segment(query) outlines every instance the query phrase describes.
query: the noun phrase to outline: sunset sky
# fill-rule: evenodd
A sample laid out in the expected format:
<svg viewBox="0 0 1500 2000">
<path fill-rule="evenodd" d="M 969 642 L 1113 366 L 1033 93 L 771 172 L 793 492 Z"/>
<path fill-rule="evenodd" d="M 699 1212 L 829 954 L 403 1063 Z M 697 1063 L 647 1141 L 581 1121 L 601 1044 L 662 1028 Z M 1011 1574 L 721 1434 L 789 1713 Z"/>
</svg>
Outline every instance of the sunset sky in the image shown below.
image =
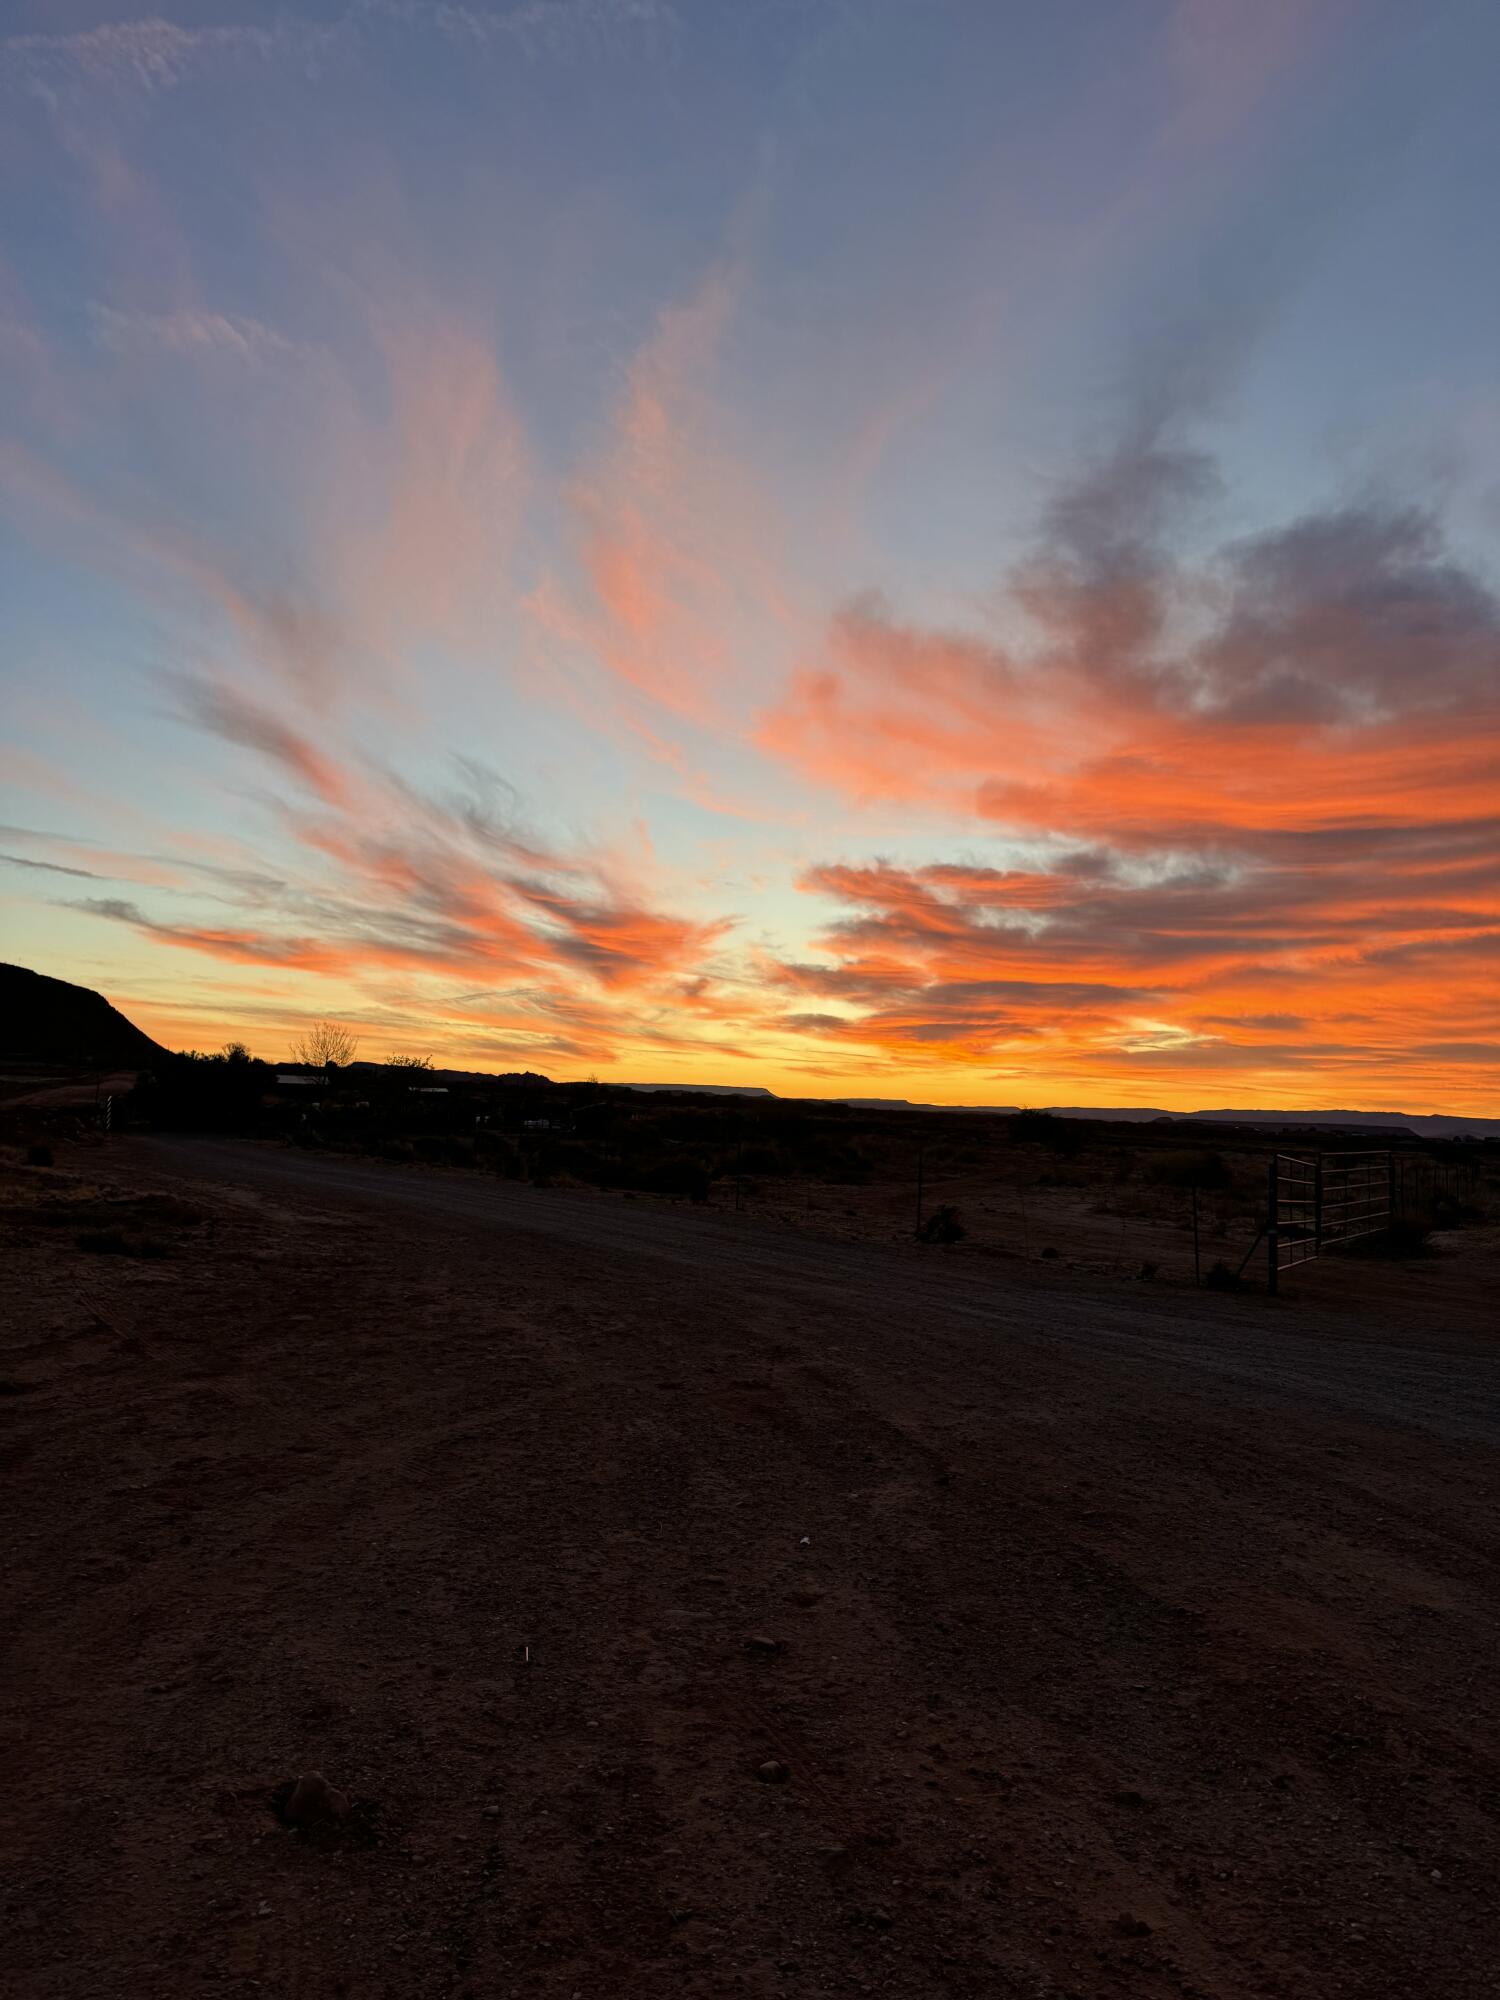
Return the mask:
<svg viewBox="0 0 1500 2000">
<path fill-rule="evenodd" d="M 172 1047 L 242 1040 L 273 1059 L 317 1016 L 348 1022 L 369 1058 L 404 1051 L 467 1067 L 965 1102 L 1356 1107 L 1500 1113 L 1500 118 L 1500 9 L 1489 0 L 487 0 L 162 0 L 159 15 L 89 0 L 9 0 L 0 37 L 0 623 L 5 681 L 3 957 L 96 988 Z"/>
</svg>

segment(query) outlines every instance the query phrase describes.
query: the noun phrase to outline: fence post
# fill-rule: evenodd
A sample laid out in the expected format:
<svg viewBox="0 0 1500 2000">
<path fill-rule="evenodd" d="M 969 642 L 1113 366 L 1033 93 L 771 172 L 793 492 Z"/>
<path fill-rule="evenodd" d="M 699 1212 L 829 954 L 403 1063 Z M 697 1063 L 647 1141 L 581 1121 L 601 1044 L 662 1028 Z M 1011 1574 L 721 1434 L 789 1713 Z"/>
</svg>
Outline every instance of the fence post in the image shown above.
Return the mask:
<svg viewBox="0 0 1500 2000">
<path fill-rule="evenodd" d="M 915 1234 L 920 1240 L 923 1218 L 925 1149 L 919 1149 L 917 1168 L 916 1217 Z"/>
<path fill-rule="evenodd" d="M 1323 1154 L 1320 1149 L 1315 1159 L 1314 1204 L 1314 1245 L 1315 1255 L 1321 1254 L 1323 1231 L 1324 1183 L 1324 1163 Z"/>
<path fill-rule="evenodd" d="M 1278 1184 L 1277 1157 L 1273 1153 L 1268 1170 L 1267 1215 L 1267 1244 L 1268 1248 L 1267 1289 L 1270 1296 L 1278 1293 Z"/>
<path fill-rule="evenodd" d="M 1192 1216 L 1195 1286 L 1201 1286 L 1198 1188 L 1195 1182 L 1192 1188 Z"/>
</svg>

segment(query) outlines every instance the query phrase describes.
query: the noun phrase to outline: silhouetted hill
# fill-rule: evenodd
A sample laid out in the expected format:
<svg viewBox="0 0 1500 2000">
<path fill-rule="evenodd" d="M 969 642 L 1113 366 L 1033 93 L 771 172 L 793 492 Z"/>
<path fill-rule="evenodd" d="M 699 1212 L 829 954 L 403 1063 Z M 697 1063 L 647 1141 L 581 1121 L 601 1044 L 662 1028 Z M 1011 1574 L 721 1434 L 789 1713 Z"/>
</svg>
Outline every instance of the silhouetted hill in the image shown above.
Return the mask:
<svg viewBox="0 0 1500 2000">
<path fill-rule="evenodd" d="M 151 1063 L 167 1053 L 94 990 L 52 978 L 13 964 L 0 964 L 0 1054 L 9 1059 L 56 1064 L 70 1067 L 135 1068 Z"/>
<path fill-rule="evenodd" d="M 552 1087 L 552 1079 L 543 1074 L 529 1071 L 500 1073 L 443 1068 L 434 1068 L 424 1071 L 412 1071 L 407 1079 L 411 1088 L 454 1086 L 472 1087 L 495 1086 L 534 1088 Z M 388 1064 L 357 1059 L 346 1065 L 341 1073 L 349 1080 L 369 1084 L 389 1075 Z M 283 1073 L 300 1069 L 311 1071 L 313 1066 L 284 1062 L 277 1066 Z"/>
</svg>

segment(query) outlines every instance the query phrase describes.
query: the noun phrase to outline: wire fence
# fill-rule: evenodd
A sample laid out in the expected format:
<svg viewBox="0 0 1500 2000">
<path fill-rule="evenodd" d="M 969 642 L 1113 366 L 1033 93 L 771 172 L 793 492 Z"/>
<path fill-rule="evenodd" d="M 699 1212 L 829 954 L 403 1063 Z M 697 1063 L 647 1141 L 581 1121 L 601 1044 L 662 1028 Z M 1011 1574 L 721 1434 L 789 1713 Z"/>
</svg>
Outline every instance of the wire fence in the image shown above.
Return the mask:
<svg viewBox="0 0 1500 2000">
<path fill-rule="evenodd" d="M 1166 1231 L 1190 1231 L 1191 1276 L 1195 1285 L 1223 1288 L 1240 1284 L 1260 1253 L 1266 1290 L 1276 1293 L 1283 1273 L 1350 1246 L 1392 1234 L 1403 1219 L 1416 1225 L 1412 1241 L 1423 1239 L 1428 1228 L 1463 1219 L 1462 1209 L 1478 1202 L 1480 1166 L 1399 1149 L 1346 1149 L 1261 1153 L 1265 1178 L 1258 1198 L 1242 1176 L 1229 1177 L 1216 1154 L 1204 1183 L 1157 1177 L 1158 1193 L 1181 1189 L 1181 1209 L 1174 1215 L 1118 1208 L 1119 1245 L 1112 1255 L 1099 1244 L 1096 1216 L 1113 1212 L 1107 1203 L 1094 1203 L 1087 1215 L 1058 1215 L 1055 1203 L 1029 1215 L 1026 1185 L 1013 1185 L 1015 1248 L 1027 1257 L 1059 1258 L 1151 1276 L 1175 1261 Z M 974 1192 L 968 1176 L 935 1175 L 921 1154 L 915 1163 L 916 1233 L 921 1241 L 948 1242 L 940 1230 L 944 1217 L 972 1216 L 943 1203 L 963 1183 L 965 1197 Z M 1034 1183 L 1033 1207 L 1051 1186 L 1044 1181 Z M 980 1216 L 994 1213 L 990 1203 L 980 1204 Z M 968 1228 L 954 1227 L 953 1237 L 967 1236 Z"/>
<path fill-rule="evenodd" d="M 898 1178 L 849 1181 L 770 1177 L 749 1170 L 748 1156 L 735 1154 L 711 1198 L 733 1208 L 855 1242 L 894 1230 L 927 1245 L 1064 1265 L 1071 1268 L 1227 1290 L 1252 1280 L 1276 1292 L 1282 1273 L 1393 1230 L 1403 1217 L 1418 1225 L 1392 1246 L 1393 1254 L 1420 1254 L 1430 1230 L 1462 1222 L 1466 1202 L 1476 1219 L 1483 1206 L 1483 1161 L 1464 1162 L 1403 1148 L 1272 1151 L 1264 1143 L 1231 1150 L 1131 1149 L 1101 1159 L 1077 1148 L 995 1171 L 989 1159 L 940 1147 L 916 1146 Z"/>
<path fill-rule="evenodd" d="M 1431 1211 L 1443 1203 L 1465 1206 L 1475 1203 L 1479 1186 L 1479 1170 L 1474 1162 L 1444 1160 L 1422 1154 L 1396 1154 L 1394 1158 L 1395 1178 L 1395 1209 L 1398 1214 L 1415 1215 Z"/>
</svg>

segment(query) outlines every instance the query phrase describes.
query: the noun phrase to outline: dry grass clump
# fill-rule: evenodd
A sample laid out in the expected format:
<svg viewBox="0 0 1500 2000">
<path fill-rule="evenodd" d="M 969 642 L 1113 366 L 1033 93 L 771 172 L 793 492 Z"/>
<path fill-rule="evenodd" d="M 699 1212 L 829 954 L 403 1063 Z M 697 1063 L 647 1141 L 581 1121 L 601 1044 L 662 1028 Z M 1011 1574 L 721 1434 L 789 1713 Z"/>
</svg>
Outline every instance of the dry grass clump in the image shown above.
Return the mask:
<svg viewBox="0 0 1500 2000">
<path fill-rule="evenodd" d="M 75 1235 L 75 1244 L 81 1250 L 95 1254 L 128 1256 L 142 1258 L 165 1258 L 171 1254 L 171 1246 L 161 1239 L 132 1233 L 118 1226 L 84 1231 Z"/>
</svg>

